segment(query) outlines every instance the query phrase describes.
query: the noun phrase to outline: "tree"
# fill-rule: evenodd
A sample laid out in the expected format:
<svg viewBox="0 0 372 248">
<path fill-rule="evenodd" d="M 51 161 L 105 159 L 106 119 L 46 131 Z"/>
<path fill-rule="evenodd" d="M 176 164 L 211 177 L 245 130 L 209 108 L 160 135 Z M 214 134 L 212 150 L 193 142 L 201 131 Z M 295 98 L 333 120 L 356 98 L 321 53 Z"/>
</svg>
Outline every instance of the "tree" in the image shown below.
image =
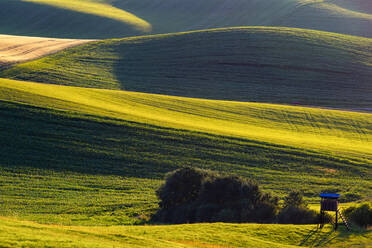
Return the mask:
<svg viewBox="0 0 372 248">
<path fill-rule="evenodd" d="M 284 200 L 284 205 L 278 215 L 278 222 L 282 224 L 315 224 L 319 222 L 319 214 L 315 211 L 308 208 L 306 203 L 303 198 L 303 194 L 298 191 L 291 191 L 288 195 Z M 325 215 L 327 223 L 330 219 L 330 215 Z"/>
<path fill-rule="evenodd" d="M 307 207 L 307 203 L 305 202 L 303 198 L 303 194 L 301 192 L 297 191 L 291 191 L 288 195 L 284 200 L 284 208 L 291 206 L 294 207 L 298 207 L 302 206 L 303 207 Z"/>
<path fill-rule="evenodd" d="M 372 225 L 372 204 L 368 202 L 366 202 L 356 206 L 351 206 L 343 211 L 344 214 L 346 218 L 355 224 L 365 228 Z"/>
<path fill-rule="evenodd" d="M 195 201 L 198 197 L 203 181 L 212 176 L 214 176 L 212 172 L 195 168 L 186 167 L 174 171 L 167 174 L 166 179 L 166 183 L 159 188 L 156 193 L 160 201 L 159 205 L 161 209 L 162 208 L 167 209 L 173 208 L 177 206 Z"/>
<path fill-rule="evenodd" d="M 261 192 L 257 183 L 251 180 L 247 180 L 238 176 L 231 176 L 219 175 L 213 172 L 189 167 L 177 170 L 167 175 L 165 184 L 160 187 L 157 193 L 160 209 L 153 217 L 154 221 L 173 223 L 216 222 L 222 221 L 235 222 L 270 222 L 274 221 L 278 210 L 278 199 L 266 193 Z"/>
</svg>

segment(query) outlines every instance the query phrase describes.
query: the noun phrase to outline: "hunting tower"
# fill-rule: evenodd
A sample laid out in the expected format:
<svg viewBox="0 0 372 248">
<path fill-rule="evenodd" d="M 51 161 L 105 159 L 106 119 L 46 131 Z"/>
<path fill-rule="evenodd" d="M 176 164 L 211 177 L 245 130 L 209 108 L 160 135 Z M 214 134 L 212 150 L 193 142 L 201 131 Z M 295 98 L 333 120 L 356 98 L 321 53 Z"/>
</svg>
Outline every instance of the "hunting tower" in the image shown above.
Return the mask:
<svg viewBox="0 0 372 248">
<path fill-rule="evenodd" d="M 347 229 L 350 230 L 350 228 L 346 220 L 343 216 L 339 208 L 339 202 L 338 200 L 340 196 L 339 194 L 327 193 L 321 193 L 320 195 L 321 199 L 321 203 L 320 214 L 321 212 L 320 219 L 320 228 L 324 227 L 325 221 L 325 211 L 331 211 L 335 212 L 335 220 L 334 227 L 336 231 L 338 227 L 338 215 L 340 216 Z"/>
</svg>

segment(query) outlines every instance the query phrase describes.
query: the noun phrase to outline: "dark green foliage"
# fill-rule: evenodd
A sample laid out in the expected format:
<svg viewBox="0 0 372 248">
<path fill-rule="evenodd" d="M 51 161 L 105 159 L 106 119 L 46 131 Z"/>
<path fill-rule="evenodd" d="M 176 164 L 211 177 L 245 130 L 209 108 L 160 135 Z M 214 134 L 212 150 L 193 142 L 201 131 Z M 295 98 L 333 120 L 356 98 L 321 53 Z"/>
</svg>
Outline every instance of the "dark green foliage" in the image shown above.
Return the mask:
<svg viewBox="0 0 372 248">
<path fill-rule="evenodd" d="M 278 222 L 282 224 L 314 224 L 319 223 L 319 218 L 320 218 L 319 214 L 314 210 L 309 209 L 306 202 L 304 201 L 302 192 L 297 191 L 292 191 L 284 198 L 284 205 L 278 215 Z M 329 222 L 330 216 L 326 214 L 326 222 Z"/>
<path fill-rule="evenodd" d="M 358 206 L 352 206 L 344 210 L 343 213 L 346 218 L 353 223 L 365 228 L 372 225 L 372 205 L 369 201 Z"/>
<path fill-rule="evenodd" d="M 278 199 L 269 194 L 263 193 L 255 182 L 236 176 L 224 176 L 208 171 L 190 168 L 183 168 L 175 171 L 168 176 L 166 182 L 158 191 L 158 196 L 160 201 L 159 205 L 161 209 L 154 217 L 155 221 L 174 223 L 213 222 L 272 222 L 275 218 L 278 208 Z"/>
<path fill-rule="evenodd" d="M 295 207 L 299 207 L 303 206 L 306 207 L 307 205 L 303 198 L 303 194 L 301 192 L 297 191 L 291 191 L 288 195 L 284 200 L 284 208 L 287 207 L 291 206 Z"/>
<path fill-rule="evenodd" d="M 176 170 L 167 174 L 166 179 L 166 183 L 160 187 L 157 191 L 157 195 L 160 200 L 159 205 L 161 208 L 168 209 L 176 207 L 180 205 L 188 203 L 196 200 L 200 192 L 201 186 L 205 179 L 213 174 L 205 170 L 188 167 L 180 169 Z"/>
<path fill-rule="evenodd" d="M 315 224 L 319 222 L 319 214 L 314 210 L 309 209 L 303 206 L 289 206 L 284 208 L 283 208 L 278 215 L 278 222 L 282 224 Z"/>
<path fill-rule="evenodd" d="M 198 199 L 202 202 L 221 204 L 225 202 L 233 202 L 238 201 L 243 198 L 247 198 L 252 202 L 256 202 L 259 196 L 260 192 L 257 184 L 251 181 L 244 180 L 243 178 L 236 176 L 219 176 L 213 180 L 207 181 L 203 184 L 203 188 Z"/>
</svg>

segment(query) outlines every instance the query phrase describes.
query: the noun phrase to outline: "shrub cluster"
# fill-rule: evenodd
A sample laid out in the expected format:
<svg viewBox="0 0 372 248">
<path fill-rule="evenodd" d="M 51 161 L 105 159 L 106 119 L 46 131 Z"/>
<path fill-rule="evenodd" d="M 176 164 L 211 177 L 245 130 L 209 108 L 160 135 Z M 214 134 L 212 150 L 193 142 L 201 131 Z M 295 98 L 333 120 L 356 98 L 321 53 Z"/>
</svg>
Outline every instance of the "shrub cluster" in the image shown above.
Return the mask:
<svg viewBox="0 0 372 248">
<path fill-rule="evenodd" d="M 370 203 L 363 203 L 357 206 L 351 206 L 344 210 L 343 213 L 346 218 L 353 223 L 365 228 L 372 225 L 372 204 Z"/>
<path fill-rule="evenodd" d="M 304 201 L 302 193 L 298 191 L 292 191 L 284 200 L 284 205 L 278 215 L 278 223 L 285 224 L 315 224 L 319 223 L 320 217 L 318 212 L 314 210 L 309 209 L 305 201 Z M 326 222 L 330 221 L 331 217 L 327 214 L 325 217 Z"/>
<path fill-rule="evenodd" d="M 160 209 L 153 219 L 155 221 L 167 223 L 184 223 L 207 222 L 252 222 L 267 223 L 274 222 L 279 209 L 278 198 L 274 197 L 267 193 L 263 193 L 255 182 L 236 176 L 225 176 L 214 173 L 210 171 L 192 168 L 182 168 L 168 174 L 166 179 L 166 183 L 159 188 L 157 195 L 160 201 L 159 205 Z"/>
<path fill-rule="evenodd" d="M 257 183 L 251 180 L 247 180 L 241 177 L 221 175 L 211 171 L 188 167 L 176 170 L 167 174 L 165 183 L 156 192 L 159 199 L 160 210 L 153 216 L 152 221 L 166 223 L 175 223 L 173 224 L 204 222 L 232 222 L 239 223 L 243 222 L 272 223 L 277 222 L 285 224 L 315 224 L 319 222 L 319 213 L 308 208 L 301 193 L 297 191 L 292 191 L 284 200 L 284 206 L 280 208 L 278 202 L 279 199 L 261 191 Z M 326 215 L 326 222 L 331 222 L 331 215 Z"/>
</svg>

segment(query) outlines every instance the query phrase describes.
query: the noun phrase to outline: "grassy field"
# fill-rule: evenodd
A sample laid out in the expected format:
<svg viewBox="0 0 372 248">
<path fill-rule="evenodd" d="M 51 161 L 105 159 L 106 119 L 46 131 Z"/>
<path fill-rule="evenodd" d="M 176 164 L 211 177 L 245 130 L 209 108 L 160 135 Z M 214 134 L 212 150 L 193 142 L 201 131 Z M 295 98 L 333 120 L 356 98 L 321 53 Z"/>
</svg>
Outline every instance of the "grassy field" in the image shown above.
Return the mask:
<svg viewBox="0 0 372 248">
<path fill-rule="evenodd" d="M 352 226 L 352 232 L 347 232 L 344 227 L 334 232 L 329 225 L 318 231 L 314 225 L 242 224 L 215 223 L 211 224 L 159 225 L 151 220 L 151 215 L 159 209 L 156 191 L 164 181 L 167 172 L 186 166 L 191 166 L 256 180 L 262 189 L 282 199 L 293 189 L 301 190 L 311 209 L 319 210 L 319 192 L 339 192 L 344 199 L 372 201 L 372 33 L 372 4 L 364 0 L 73 0 L 0 0 L 0 34 L 26 35 L 35 37 L 0 36 L 0 247 L 182 247 L 213 248 L 250 247 L 270 248 L 321 247 L 327 248 L 372 247 L 372 232 Z M 92 42 L 56 53 L 60 49 L 103 38 L 118 38 Z M 80 38 L 85 40 L 63 40 L 39 37 Z M 19 64 L 50 53 L 54 54 L 27 63 Z M 347 202 L 340 205 L 345 208 L 355 203 Z"/>
<path fill-rule="evenodd" d="M 147 33 L 151 31 L 151 24 L 133 14 L 121 9 L 116 8 L 106 1 L 95 0 L 2 0 L 0 3 L 0 33 L 5 34 L 66 38 L 86 38 L 90 39 L 114 37 L 123 37 L 137 35 Z"/>
<path fill-rule="evenodd" d="M 161 226 L 127 226 L 93 227 L 44 225 L 7 218 L 0 218 L 0 247 L 7 247 L 120 247 L 164 247 L 185 248 L 189 247 L 200 248 L 256 247 L 265 248 L 326 247 L 333 248 L 340 247 L 369 247 L 372 239 L 371 232 L 362 231 L 349 233 L 340 227 L 340 231 L 333 232 L 329 227 L 315 233 L 316 227 L 312 225 L 304 225 L 300 226 L 290 225 L 227 224 L 218 223 L 214 224 L 204 224 Z"/>
<path fill-rule="evenodd" d="M 370 4 L 364 0 L 267 0 L 263 1 L 251 0 L 237 0 L 233 1 L 225 0 L 190 0 L 186 1 L 176 0 L 1 0 L 0 5 L 0 33 L 6 34 L 68 38 L 114 38 L 154 33 L 168 33 L 213 28 L 241 26 L 275 26 L 305 28 L 347 34 L 372 38 L 372 32 L 370 28 L 372 24 L 372 13 Z"/>
<path fill-rule="evenodd" d="M 155 190 L 160 184 L 165 173 L 185 165 L 201 167 L 240 175 L 258 180 L 264 189 L 272 191 L 279 196 L 283 196 L 292 188 L 302 189 L 309 201 L 318 201 L 317 196 L 322 190 L 344 192 L 357 192 L 366 199 L 370 199 L 372 155 L 371 146 L 372 120 L 369 114 L 264 104 L 204 100 L 111 90 L 93 89 L 22 82 L 2 79 L 0 84 L 1 114 L 0 124 L 1 146 L 0 164 L 2 169 L 0 178 L 1 194 L 0 215 L 12 216 L 47 223 L 77 224 L 82 225 L 139 223 L 156 209 Z"/>
<path fill-rule="evenodd" d="M 73 48 L 39 60 L 19 65 L 1 72 L 0 76 L 17 79 L 76 86 L 129 90 L 133 91 L 215 99 L 280 103 L 372 110 L 372 88 L 370 81 L 372 74 L 372 40 L 364 38 L 308 30 L 283 28 L 250 27 L 251 28 L 234 28 L 141 37 L 116 40 L 107 40 Z"/>
<path fill-rule="evenodd" d="M 99 16 L 119 21 L 125 23 L 141 32 L 151 32 L 151 24 L 132 14 L 127 12 L 124 10 L 116 8 L 109 4 L 110 1 L 106 0 L 43 0 L 21 0 L 24 2 L 29 2 L 43 4 L 57 7 L 58 8 L 66 9 L 82 13 Z"/>
<path fill-rule="evenodd" d="M 213 134 L 249 139 L 276 144 L 291 146 L 304 149 L 309 149 L 352 157 L 361 161 L 370 162 L 372 153 L 371 140 L 372 131 L 371 126 L 372 122 L 370 114 L 286 106 L 266 104 L 219 101 L 195 99 L 119 91 L 60 86 L 9 80 L 1 80 L 1 87 L 2 99 L 25 103 L 41 107 L 50 107 L 55 109 L 72 111 L 104 117 L 117 118 L 122 120 L 138 122 L 165 127 L 205 132 Z M 338 151 L 333 151 L 336 144 Z"/>
<path fill-rule="evenodd" d="M 139 16 L 142 16 L 152 24 L 155 33 L 165 33 L 210 28 L 244 26 L 275 26 L 305 28 L 339 33 L 355 35 L 367 37 L 372 37 L 372 32 L 370 28 L 372 21 L 372 8 L 368 0 L 267 0 L 263 1 L 251 0 L 237 0 L 233 1 L 225 0 L 205 0 L 201 1 L 195 0 L 182 1 L 166 0 L 117 0 L 112 3 L 119 8 L 127 10 Z"/>
</svg>

